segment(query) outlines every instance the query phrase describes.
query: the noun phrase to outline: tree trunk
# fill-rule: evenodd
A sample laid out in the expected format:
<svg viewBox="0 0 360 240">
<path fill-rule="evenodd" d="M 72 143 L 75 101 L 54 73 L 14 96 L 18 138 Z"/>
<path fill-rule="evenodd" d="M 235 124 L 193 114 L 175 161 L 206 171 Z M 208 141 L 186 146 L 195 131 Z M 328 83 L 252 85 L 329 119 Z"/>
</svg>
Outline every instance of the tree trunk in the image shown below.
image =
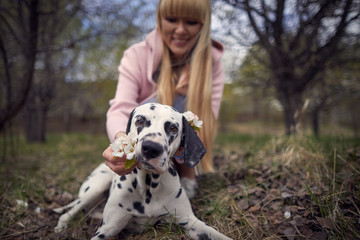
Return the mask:
<svg viewBox="0 0 360 240">
<path fill-rule="evenodd" d="M 15 79 L 10 72 L 11 66 L 7 54 L 7 48 L 0 36 L 0 53 L 5 67 L 4 71 L 6 76 L 5 86 L 6 90 L 6 97 L 0 107 L 1 114 L 0 115 L 0 133 L 4 130 L 6 123 L 12 120 L 21 110 L 25 104 L 33 83 L 34 66 L 36 61 L 37 47 L 38 33 L 39 13 L 38 8 L 39 4 L 39 0 L 33 0 L 26 2 L 22 1 L 18 1 L 17 11 L 21 12 L 22 7 L 26 5 L 27 15 L 28 15 L 27 19 L 21 22 L 20 26 L 17 25 L 17 19 L 20 16 L 14 15 L 15 21 L 14 26 L 9 24 L 7 32 L 12 33 L 12 37 L 17 38 L 16 33 L 18 27 L 21 32 L 22 36 L 21 42 L 19 46 L 25 62 L 23 67 L 22 77 Z M 13 83 L 16 81 L 22 81 L 20 89 L 13 89 Z"/>
<path fill-rule="evenodd" d="M 253 102 L 253 106 L 252 117 L 254 119 L 258 119 L 260 115 L 259 111 L 260 109 L 260 100 L 257 92 L 256 90 L 253 94 L 252 98 Z"/>
<path fill-rule="evenodd" d="M 313 133 L 315 137 L 319 137 L 320 133 L 319 132 L 319 116 L 320 110 L 318 109 L 314 109 L 311 114 L 312 124 Z"/>
<path fill-rule="evenodd" d="M 289 93 L 288 89 L 282 88 L 284 89 L 278 89 L 278 98 L 283 108 L 283 109 L 285 128 L 286 135 L 290 135 L 295 134 L 297 133 L 296 126 L 298 125 L 298 121 L 300 120 L 297 116 L 300 112 L 302 107 L 301 92 L 297 92 Z"/>
<path fill-rule="evenodd" d="M 31 143 L 36 142 L 45 142 L 46 138 L 45 139 L 46 119 L 46 112 L 47 114 L 46 108 L 43 107 L 41 102 L 38 102 L 34 101 L 36 102 L 32 104 L 26 108 L 26 136 L 27 142 Z"/>
<path fill-rule="evenodd" d="M 350 107 L 351 120 L 353 132 L 354 133 L 354 137 L 359 137 L 359 124 L 360 120 L 358 110 L 359 105 L 357 104 L 352 104 Z"/>
</svg>

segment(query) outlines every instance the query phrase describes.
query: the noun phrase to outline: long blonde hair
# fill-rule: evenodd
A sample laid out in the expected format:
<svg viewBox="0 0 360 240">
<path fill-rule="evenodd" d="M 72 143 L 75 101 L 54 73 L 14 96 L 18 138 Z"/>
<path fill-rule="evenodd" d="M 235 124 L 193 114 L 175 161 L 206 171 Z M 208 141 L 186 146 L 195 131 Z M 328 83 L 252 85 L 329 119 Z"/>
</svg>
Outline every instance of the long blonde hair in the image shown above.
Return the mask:
<svg viewBox="0 0 360 240">
<path fill-rule="evenodd" d="M 213 172 L 212 147 L 216 134 L 217 122 L 212 109 L 212 68 L 211 45 L 210 31 L 211 13 L 211 0 L 160 0 L 158 5 L 157 14 L 157 24 L 161 31 L 161 18 L 169 16 L 184 17 L 194 18 L 202 24 L 197 43 L 192 51 L 190 56 L 189 75 L 189 84 L 187 94 L 187 104 L 186 109 L 191 111 L 198 115 L 200 119 L 204 121 L 203 127 L 200 132 L 200 137 L 207 149 L 207 153 L 201 162 L 200 167 L 197 167 L 197 172 Z M 163 42 L 163 53 L 157 91 L 159 102 L 163 104 L 172 105 L 176 94 L 175 90 L 176 84 L 170 56 L 170 51 L 167 46 Z"/>
</svg>

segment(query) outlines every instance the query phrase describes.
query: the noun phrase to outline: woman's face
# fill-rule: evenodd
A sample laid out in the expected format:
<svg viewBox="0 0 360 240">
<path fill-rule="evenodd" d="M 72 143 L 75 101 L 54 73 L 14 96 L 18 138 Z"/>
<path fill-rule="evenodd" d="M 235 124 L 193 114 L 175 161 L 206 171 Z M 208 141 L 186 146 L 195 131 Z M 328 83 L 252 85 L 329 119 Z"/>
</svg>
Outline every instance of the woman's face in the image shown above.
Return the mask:
<svg viewBox="0 0 360 240">
<path fill-rule="evenodd" d="M 176 61 L 177 60 L 182 59 L 195 45 L 197 42 L 200 30 L 201 30 L 202 24 L 195 20 L 187 18 L 177 17 L 166 17 L 161 19 L 161 24 L 162 28 L 161 30 L 164 42 L 167 45 Z"/>
</svg>

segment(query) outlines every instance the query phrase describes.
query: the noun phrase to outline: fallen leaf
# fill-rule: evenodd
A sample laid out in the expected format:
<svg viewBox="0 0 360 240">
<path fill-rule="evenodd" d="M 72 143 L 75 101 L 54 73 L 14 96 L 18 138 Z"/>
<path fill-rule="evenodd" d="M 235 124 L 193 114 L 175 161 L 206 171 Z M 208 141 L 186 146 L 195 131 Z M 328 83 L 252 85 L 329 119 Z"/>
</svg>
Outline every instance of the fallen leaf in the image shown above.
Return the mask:
<svg viewBox="0 0 360 240">
<path fill-rule="evenodd" d="M 291 227 L 289 227 L 285 228 L 282 232 L 286 237 L 286 238 L 290 240 L 294 240 L 295 239 L 295 235 L 296 231 L 295 228 Z"/>
<path fill-rule="evenodd" d="M 241 210 L 245 210 L 249 208 L 248 200 L 246 199 L 242 199 L 238 202 L 237 206 L 238 204 L 238 206 Z"/>
<path fill-rule="evenodd" d="M 316 219 L 322 227 L 333 230 L 334 228 L 335 230 L 335 228 L 331 220 L 332 219 L 326 218 L 316 217 Z"/>
<path fill-rule="evenodd" d="M 239 193 L 241 189 L 240 188 L 238 185 L 229 185 L 227 188 L 229 193 L 234 194 L 238 193 L 238 191 Z"/>
<path fill-rule="evenodd" d="M 251 212 L 255 212 L 259 210 L 260 210 L 260 206 L 257 204 L 255 205 L 251 207 L 250 207 L 249 211 Z"/>
<path fill-rule="evenodd" d="M 306 236 L 304 237 L 309 238 L 313 233 L 313 231 L 308 227 L 304 225 L 305 226 L 301 226 L 299 229 L 299 233 L 300 231 L 301 235 Z"/>
<path fill-rule="evenodd" d="M 327 235 L 326 232 L 322 231 L 318 232 L 313 232 L 315 233 L 311 235 L 310 239 L 313 240 L 325 240 L 327 239 Z"/>
<path fill-rule="evenodd" d="M 290 198 L 294 195 L 292 194 L 287 192 L 283 192 L 282 191 L 281 196 L 283 199 Z"/>
<path fill-rule="evenodd" d="M 282 202 L 278 201 L 274 201 L 270 204 L 270 208 L 275 211 L 279 211 L 282 205 Z"/>
<path fill-rule="evenodd" d="M 259 192 L 264 192 L 264 190 L 262 188 L 258 187 L 252 187 L 254 188 L 247 189 L 247 194 L 249 195 Z"/>
<path fill-rule="evenodd" d="M 257 217 L 252 214 L 249 214 L 245 216 L 245 217 L 248 222 L 253 228 L 257 228 L 259 226 L 259 222 Z"/>
</svg>

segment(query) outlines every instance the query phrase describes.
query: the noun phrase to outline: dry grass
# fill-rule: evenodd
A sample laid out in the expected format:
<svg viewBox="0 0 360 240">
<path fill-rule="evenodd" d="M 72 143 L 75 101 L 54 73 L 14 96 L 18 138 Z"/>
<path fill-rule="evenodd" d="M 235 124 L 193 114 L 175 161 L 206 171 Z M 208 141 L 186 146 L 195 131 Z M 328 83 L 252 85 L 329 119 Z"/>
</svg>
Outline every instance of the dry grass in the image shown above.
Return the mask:
<svg viewBox="0 0 360 240">
<path fill-rule="evenodd" d="M 270 135 L 220 134 L 217 142 L 215 163 L 217 167 L 217 172 L 199 177 L 200 192 L 192 201 L 193 210 L 198 217 L 221 232 L 235 239 L 353 239 L 360 238 L 360 210 L 359 172 L 360 166 L 359 139 L 332 137 L 320 139 L 314 139 L 310 137 L 294 137 L 290 138 L 278 136 L 274 138 Z M 63 135 L 52 135 L 47 144 L 28 145 L 20 141 L 19 154 L 16 158 L 9 158 L 0 166 L 0 209 L 1 213 L 0 228 L 0 239 L 89 239 L 96 229 L 100 221 L 92 219 L 85 213 L 78 216 L 71 224 L 69 230 L 60 235 L 52 232 L 59 216 L 50 209 L 68 202 L 76 196 L 80 184 L 90 171 L 101 162 L 101 152 L 106 146 L 107 140 L 105 136 L 82 134 Z M 122 232 L 120 239 L 189 239 L 178 225 L 170 223 L 148 228 L 144 233 L 135 235 Z M 19 205 L 15 200 L 21 200 L 28 203 L 27 207 Z M 291 217 L 287 219 L 283 216 L 285 212 L 291 213 Z"/>
</svg>

